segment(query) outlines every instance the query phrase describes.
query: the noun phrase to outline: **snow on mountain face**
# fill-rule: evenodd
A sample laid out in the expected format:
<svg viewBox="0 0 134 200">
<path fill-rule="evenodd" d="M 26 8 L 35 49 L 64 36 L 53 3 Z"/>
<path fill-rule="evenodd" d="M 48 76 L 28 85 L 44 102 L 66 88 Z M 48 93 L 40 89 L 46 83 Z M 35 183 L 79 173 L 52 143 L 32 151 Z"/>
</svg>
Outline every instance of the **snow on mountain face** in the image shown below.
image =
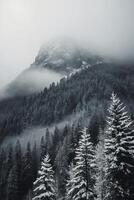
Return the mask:
<svg viewBox="0 0 134 200">
<path fill-rule="evenodd" d="M 20 96 L 26 95 L 42 91 L 45 87 L 49 87 L 49 86 L 52 82 L 56 82 L 60 81 L 61 78 L 65 77 L 69 77 L 78 72 L 93 65 L 98 64 L 102 61 L 101 60 L 100 58 L 91 54 L 71 39 L 61 39 L 59 40 L 54 40 L 49 43 L 42 46 L 36 58 L 35 57 L 35 61 L 31 66 L 31 67 L 24 71 L 12 82 L 1 92 L 0 99 L 7 97 Z"/>
<path fill-rule="evenodd" d="M 75 70 L 77 70 L 84 67 L 85 66 L 92 65 L 98 62 L 99 58 L 90 54 L 89 53 L 89 52 L 81 47 L 76 43 L 72 40 L 68 39 L 63 39 L 59 40 L 53 41 L 52 42 L 45 45 L 41 48 L 36 58 L 35 57 L 35 61 L 31 66 L 31 68 L 45 68 L 50 69 L 65 75 L 72 73 Z"/>
</svg>

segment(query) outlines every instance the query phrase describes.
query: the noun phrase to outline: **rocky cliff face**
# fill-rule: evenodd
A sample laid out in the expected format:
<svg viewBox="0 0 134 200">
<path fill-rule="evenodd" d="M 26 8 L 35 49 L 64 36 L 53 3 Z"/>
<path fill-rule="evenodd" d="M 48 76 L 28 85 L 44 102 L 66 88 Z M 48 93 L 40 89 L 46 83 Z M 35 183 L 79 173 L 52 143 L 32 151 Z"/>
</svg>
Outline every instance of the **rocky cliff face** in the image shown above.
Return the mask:
<svg viewBox="0 0 134 200">
<path fill-rule="evenodd" d="M 83 68 L 83 67 L 92 65 L 101 60 L 100 58 L 89 53 L 89 51 L 83 48 L 74 41 L 73 41 L 70 39 L 62 39 L 58 40 L 55 40 L 50 43 L 46 44 L 47 45 L 42 46 L 36 58 L 34 63 L 31 66 L 31 68 L 45 68 L 50 69 L 65 75 L 66 74 L 67 75 L 73 71 L 73 70 Z"/>
</svg>

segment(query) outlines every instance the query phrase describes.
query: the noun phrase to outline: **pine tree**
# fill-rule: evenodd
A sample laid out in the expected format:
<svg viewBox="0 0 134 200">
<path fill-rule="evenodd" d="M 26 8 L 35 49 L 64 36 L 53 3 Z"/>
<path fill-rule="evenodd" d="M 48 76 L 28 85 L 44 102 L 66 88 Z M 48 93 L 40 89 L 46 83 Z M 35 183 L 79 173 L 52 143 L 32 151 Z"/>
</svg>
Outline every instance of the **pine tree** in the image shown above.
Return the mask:
<svg viewBox="0 0 134 200">
<path fill-rule="evenodd" d="M 7 172 L 6 176 L 8 177 L 10 171 L 13 165 L 13 149 L 12 145 L 8 145 L 7 149 L 8 147 L 8 152 L 6 164 L 6 174 Z"/>
<path fill-rule="evenodd" d="M 50 133 L 48 127 L 46 130 L 46 138 L 45 136 L 46 144 L 46 152 L 50 154 L 49 151 L 50 151 L 51 143 Z"/>
<path fill-rule="evenodd" d="M 4 166 L 6 163 L 6 155 L 7 157 L 5 150 L 2 148 L 0 151 L 0 181 L 1 179 L 2 178 L 4 174 L 3 174 L 5 170 L 4 167 L 6 166 Z"/>
<path fill-rule="evenodd" d="M 18 176 L 17 165 L 15 164 L 10 171 L 7 181 L 7 200 L 18 200 Z"/>
<path fill-rule="evenodd" d="M 33 178 L 34 180 L 37 176 L 38 162 L 37 150 L 37 146 L 35 141 L 32 152 L 32 156 L 33 170 Z"/>
<path fill-rule="evenodd" d="M 59 150 L 56 157 L 56 174 L 58 177 L 58 189 L 61 196 L 63 196 L 65 194 L 66 188 L 66 183 L 68 172 L 68 168 L 70 160 L 70 150 L 71 152 L 70 143 L 70 136 L 68 135 L 64 138 L 63 143 L 63 144 Z"/>
<path fill-rule="evenodd" d="M 80 127 L 78 123 L 77 126 L 78 124 L 77 128 L 75 123 L 73 123 L 70 131 L 70 156 L 69 160 L 71 161 L 70 164 L 72 162 L 75 156 L 75 150 L 78 145 L 80 134 L 78 134 L 79 132 L 82 128 L 78 131 L 78 130 Z"/>
<path fill-rule="evenodd" d="M 66 198 L 64 199 L 69 200 L 73 199 L 72 198 L 72 193 L 70 189 L 74 187 L 75 183 L 75 175 L 74 171 L 75 173 L 74 168 L 74 164 L 72 163 L 69 168 L 69 172 L 68 175 L 69 177 L 67 181 L 66 188 Z"/>
<path fill-rule="evenodd" d="M 45 141 L 44 136 L 41 137 L 40 148 L 40 160 L 41 162 L 44 157 L 46 153 L 46 145 Z"/>
<path fill-rule="evenodd" d="M 94 170 L 95 166 L 94 159 L 94 151 L 93 146 L 90 140 L 90 136 L 91 135 L 87 134 L 87 130 L 85 127 L 82 132 L 81 130 L 82 135 L 78 146 L 76 150 L 76 156 L 74 160 L 75 165 L 71 172 L 70 173 L 73 178 L 70 179 L 67 184 L 67 197 L 69 200 L 73 199 L 74 200 L 83 200 L 94 199 L 95 195 L 94 190 Z"/>
<path fill-rule="evenodd" d="M 0 198 L 1 200 L 7 198 L 5 197 L 6 195 L 6 190 L 5 192 L 6 188 L 5 186 L 6 184 L 7 179 L 6 166 L 7 168 L 6 161 L 6 157 L 7 157 L 6 153 L 4 149 L 1 149 L 0 156 Z"/>
<path fill-rule="evenodd" d="M 16 172 L 16 176 L 19 176 L 17 177 L 16 178 L 18 182 L 17 181 L 18 187 L 17 185 L 18 189 L 18 199 L 21 195 L 21 179 L 22 165 L 22 156 L 21 145 L 19 141 L 16 142 L 15 151 L 15 160 L 14 158 L 15 162 Z"/>
<path fill-rule="evenodd" d="M 95 189 L 97 196 L 97 200 L 102 200 L 104 199 L 106 186 L 105 185 L 105 157 L 104 146 L 104 142 L 105 138 L 102 132 L 102 130 L 100 130 L 100 134 L 98 138 L 99 138 L 99 142 L 96 147 L 95 156 L 96 169 L 95 178 Z"/>
<path fill-rule="evenodd" d="M 40 170 L 38 171 L 38 175 L 36 181 L 34 183 L 33 196 L 32 200 L 55 200 L 55 188 L 54 173 L 52 167 L 50 163 L 50 160 L 48 155 L 46 155 L 42 161 Z"/>
<path fill-rule="evenodd" d="M 28 141 L 26 152 L 23 158 L 22 173 L 22 183 L 21 190 L 24 195 L 25 195 L 32 186 L 33 180 L 33 169 L 32 154 L 30 144 Z"/>
<path fill-rule="evenodd" d="M 59 148 L 59 145 L 58 145 L 60 141 L 60 129 L 59 131 L 58 127 L 55 127 L 53 136 L 52 137 L 52 144 L 50 150 L 52 160 L 54 160 L 56 156 L 57 152 Z"/>
<path fill-rule="evenodd" d="M 134 133 L 131 128 L 132 127 L 132 123 L 127 113 L 125 108 L 118 97 L 113 93 L 112 92 L 111 103 L 111 104 L 108 110 L 109 114 L 107 122 L 106 135 L 105 143 L 106 165 L 106 175 L 107 191 L 105 197 L 106 200 L 125 200 L 123 199 L 128 200 L 132 199 L 131 190 L 131 182 L 134 169 L 134 154 L 133 156 L 134 150 Z"/>
<path fill-rule="evenodd" d="M 21 145 L 19 141 L 19 139 L 16 143 L 15 150 L 15 161 L 17 166 L 20 171 L 21 169 L 22 155 L 21 149 Z"/>
</svg>

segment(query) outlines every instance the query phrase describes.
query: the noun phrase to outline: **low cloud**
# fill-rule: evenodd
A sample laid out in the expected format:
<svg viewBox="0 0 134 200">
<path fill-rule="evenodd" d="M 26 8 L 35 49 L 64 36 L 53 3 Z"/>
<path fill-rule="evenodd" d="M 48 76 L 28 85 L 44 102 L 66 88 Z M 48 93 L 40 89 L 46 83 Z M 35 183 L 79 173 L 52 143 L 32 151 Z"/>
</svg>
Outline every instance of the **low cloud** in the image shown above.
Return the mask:
<svg viewBox="0 0 134 200">
<path fill-rule="evenodd" d="M 134 0 L 28 0 L 0 0 L 0 80 L 2 85 L 10 82 L 16 74 L 30 66 L 38 52 L 40 46 L 53 38 L 63 36 L 68 36 L 76 39 L 83 44 L 88 46 L 90 50 L 98 53 L 102 55 L 125 61 L 130 60 L 134 61 L 134 25 L 133 21 L 134 17 Z"/>
<path fill-rule="evenodd" d="M 28 69 L 30 70 L 26 70 L 20 74 L 17 78 L 6 87 L 5 88 L 1 90 L 0 94 L 0 98 L 4 98 L 11 97 L 15 95 L 21 95 L 30 94 L 42 91 L 45 87 L 49 87 L 52 82 L 56 83 L 61 79 L 63 75 L 62 75 L 51 70 L 43 69 Z"/>
<path fill-rule="evenodd" d="M 15 146 L 17 141 L 19 140 L 21 144 L 23 149 L 25 150 L 26 146 L 27 146 L 27 142 L 31 142 L 30 143 L 32 147 L 35 143 L 36 141 L 37 147 L 40 145 L 40 142 L 43 135 L 45 140 L 46 133 L 46 129 L 48 128 L 50 133 L 50 137 L 52 137 L 54 133 L 55 127 L 59 127 L 57 128 L 62 131 L 66 125 L 69 126 L 70 126 L 74 123 L 77 123 L 80 118 L 85 114 L 85 113 L 84 109 L 83 111 L 73 114 L 70 115 L 60 122 L 59 123 L 55 123 L 50 126 L 39 126 L 29 127 L 22 131 L 19 136 L 7 136 L 3 142 L 1 146 L 6 148 L 7 146 L 11 144 L 11 145 Z M 88 124 L 86 123 L 89 122 L 89 118 L 84 120 L 86 121 L 82 123 Z"/>
</svg>

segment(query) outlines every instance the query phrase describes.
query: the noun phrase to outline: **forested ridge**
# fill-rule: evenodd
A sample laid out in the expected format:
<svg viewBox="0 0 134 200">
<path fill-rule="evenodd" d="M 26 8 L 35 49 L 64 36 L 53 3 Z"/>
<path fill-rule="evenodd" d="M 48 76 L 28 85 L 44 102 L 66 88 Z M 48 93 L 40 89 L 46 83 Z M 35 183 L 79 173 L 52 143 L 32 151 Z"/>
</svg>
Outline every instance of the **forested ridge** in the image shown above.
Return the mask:
<svg viewBox="0 0 134 200">
<path fill-rule="evenodd" d="M 134 195 L 133 192 L 133 166 L 134 161 L 133 152 L 133 136 L 134 94 L 134 70 L 133 65 L 121 65 L 106 63 L 101 63 L 80 71 L 70 77 L 62 79 L 58 84 L 52 84 L 48 89 L 46 88 L 40 93 L 22 97 L 16 97 L 4 100 L 0 102 L 0 139 L 2 144 L 7 136 L 21 135 L 22 131 L 29 127 L 44 126 L 49 126 L 54 123 L 56 127 L 52 133 L 48 127 L 39 144 L 30 145 L 30 141 L 26 141 L 27 145 L 26 149 L 24 149 L 18 139 L 16 145 L 8 144 L 8 146 L 3 146 L 0 150 L 0 200 L 16 200 L 20 199 L 25 200 L 38 199 L 38 195 L 48 195 L 47 199 L 62 199 L 69 200 L 84 199 L 82 200 L 93 199 L 102 200 L 111 198 L 111 200 L 133 200 Z M 62 130 L 56 124 L 64 119 L 68 116 L 74 114 L 81 113 L 83 110 L 83 114 L 71 124 L 66 124 Z M 45 182 L 46 186 L 42 186 L 43 177 L 47 176 L 46 171 L 48 170 L 52 179 Z M 126 105 L 127 114 L 121 102 Z M 110 116 L 109 122 L 106 121 L 109 114 Z M 119 195 L 115 196 L 119 188 Z M 119 136 L 117 139 L 116 135 L 119 131 Z M 111 104 L 110 103 L 110 97 L 112 93 Z M 89 153 L 85 154 L 85 148 Z M 128 137 L 126 137 L 125 133 L 128 133 Z M 84 159 L 88 156 L 86 160 L 86 165 Z M 48 183 L 51 183 L 48 188 L 47 185 Z M 87 174 L 86 175 L 84 169 L 86 169 Z M 118 95 L 114 95 L 113 91 Z M 124 180 L 127 180 L 126 185 Z M 52 194 L 49 196 L 49 191 Z M 84 128 L 86 125 L 87 129 Z"/>
<path fill-rule="evenodd" d="M 133 118 L 133 106 L 134 92 L 133 88 L 134 84 L 134 70 L 132 65 L 123 66 L 103 63 L 101 64 L 95 65 L 78 73 L 74 74 L 71 78 L 66 79 L 62 79 L 57 85 L 53 84 L 47 89 L 46 87 L 41 93 L 29 96 L 21 97 L 17 97 L 5 100 L 0 103 L 0 138 L 3 139 L 7 135 L 20 134 L 22 130 L 29 126 L 42 125 L 49 125 L 54 122 L 58 122 L 74 112 L 78 112 L 81 110 L 85 109 L 90 116 L 97 112 L 105 112 L 105 108 L 110 95 L 113 90 L 120 96 L 121 96 L 126 103 L 130 112 Z"/>
</svg>

